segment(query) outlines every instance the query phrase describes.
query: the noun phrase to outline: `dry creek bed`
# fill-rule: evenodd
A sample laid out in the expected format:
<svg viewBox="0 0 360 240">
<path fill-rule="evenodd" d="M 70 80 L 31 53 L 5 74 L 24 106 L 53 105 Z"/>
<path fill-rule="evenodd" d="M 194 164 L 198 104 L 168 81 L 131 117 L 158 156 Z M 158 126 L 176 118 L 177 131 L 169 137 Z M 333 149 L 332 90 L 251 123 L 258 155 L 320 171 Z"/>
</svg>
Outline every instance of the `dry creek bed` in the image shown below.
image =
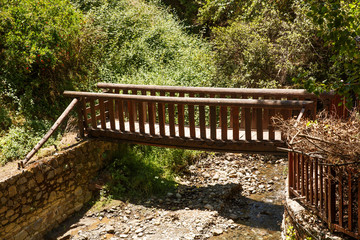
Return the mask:
<svg viewBox="0 0 360 240">
<path fill-rule="evenodd" d="M 284 198 L 284 193 L 287 161 L 285 156 L 281 157 L 241 154 L 217 153 L 205 155 L 192 165 L 188 167 L 188 173 L 176 180 L 179 184 L 175 192 L 171 192 L 160 198 L 151 197 L 140 202 L 114 200 L 103 207 L 89 207 L 72 217 L 48 234 L 45 238 L 62 240 L 69 239 L 78 240 L 109 239 L 113 240 L 128 239 L 172 239 L 281 239 L 280 226 L 282 220 L 283 210 L 282 202 Z"/>
</svg>

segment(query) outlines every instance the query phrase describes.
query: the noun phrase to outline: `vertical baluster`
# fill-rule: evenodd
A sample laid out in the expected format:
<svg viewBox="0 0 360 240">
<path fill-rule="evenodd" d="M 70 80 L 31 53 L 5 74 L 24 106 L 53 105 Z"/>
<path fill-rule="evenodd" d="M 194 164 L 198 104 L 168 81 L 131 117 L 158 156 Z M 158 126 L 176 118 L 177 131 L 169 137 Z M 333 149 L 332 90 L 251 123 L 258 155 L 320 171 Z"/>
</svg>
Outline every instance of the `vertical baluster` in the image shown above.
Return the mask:
<svg viewBox="0 0 360 240">
<path fill-rule="evenodd" d="M 288 189 L 289 197 L 292 198 L 294 197 L 294 195 L 292 191 L 293 190 L 294 182 L 294 154 L 293 152 L 289 152 L 288 155 L 288 169 L 289 167 L 288 176 Z"/>
<path fill-rule="evenodd" d="M 300 194 L 299 189 L 300 191 L 301 177 L 300 179 L 301 173 L 301 158 L 300 154 L 297 154 L 297 189 Z"/>
<path fill-rule="evenodd" d="M 315 206 L 317 209 L 318 205 L 318 193 L 319 195 L 318 190 L 318 159 L 315 159 L 315 171 L 314 169 L 315 177 L 315 190 L 314 195 L 315 193 Z"/>
<path fill-rule="evenodd" d="M 115 130 L 115 122 L 114 107 L 114 100 L 112 99 L 108 99 L 109 113 L 110 128 L 111 130 Z"/>
<path fill-rule="evenodd" d="M 146 107 L 147 109 L 148 103 L 146 102 L 144 102 L 142 103 L 143 107 L 142 105 L 143 113 L 143 118 L 145 124 L 148 120 L 147 111 Z M 145 96 L 147 95 L 147 91 L 145 90 L 141 90 L 141 95 Z"/>
<path fill-rule="evenodd" d="M 220 120 L 221 126 L 221 137 L 223 141 L 227 140 L 227 130 L 228 132 L 227 125 L 227 106 L 220 106 L 220 118 L 221 122 Z"/>
<path fill-rule="evenodd" d="M 351 178 L 352 180 L 352 175 L 351 171 L 348 171 L 348 230 L 351 231 L 352 231 L 353 226 L 352 221 L 353 216 L 352 215 L 352 205 L 353 201 L 352 188 L 352 183 Z"/>
<path fill-rule="evenodd" d="M 301 195 L 304 196 L 305 196 L 305 170 L 304 157 L 305 156 L 301 155 Z"/>
<path fill-rule="evenodd" d="M 100 114 L 101 125 L 101 129 L 106 129 L 106 124 L 105 109 L 104 99 L 103 98 L 99 98 L 99 102 Z"/>
<path fill-rule="evenodd" d="M 96 129 L 97 127 L 96 115 L 95 108 L 95 101 L 92 97 L 90 100 L 90 104 L 91 118 L 91 122 L 92 128 Z"/>
<path fill-rule="evenodd" d="M 216 106 L 210 106 L 210 135 L 212 136 L 210 136 L 212 140 L 216 140 L 217 123 L 216 118 Z"/>
<path fill-rule="evenodd" d="M 268 128 L 269 140 L 271 141 L 275 140 L 275 133 L 273 124 L 271 119 L 275 114 L 275 110 L 273 109 L 269 109 L 269 114 L 268 121 L 269 123 Z"/>
<path fill-rule="evenodd" d="M 194 111 L 194 105 L 191 104 L 191 106 L 189 103 L 188 107 L 189 119 L 190 135 L 191 138 L 196 138 L 195 126 Z M 190 93 L 189 96 L 190 97 L 194 97 L 194 93 Z"/>
<path fill-rule="evenodd" d="M 320 165 L 319 168 L 320 184 L 320 197 L 319 195 L 320 199 L 320 208 L 321 212 L 323 212 L 324 204 L 324 195 L 323 180 L 323 165 Z"/>
<path fill-rule="evenodd" d="M 314 187 L 313 168 L 313 162 L 311 158 L 309 158 L 310 169 L 309 170 L 309 176 L 310 192 L 310 203 L 311 205 L 315 202 L 313 200 L 314 198 L 314 193 L 313 195 Z"/>
<path fill-rule="evenodd" d="M 144 114 L 144 102 L 140 101 L 139 100 L 138 105 L 139 122 L 139 130 L 141 134 L 145 134 L 145 118 L 146 118 Z"/>
<path fill-rule="evenodd" d="M 128 103 L 128 110 L 129 120 L 130 132 L 135 132 L 134 111 L 135 111 L 134 106 L 135 105 L 133 101 L 131 100 L 127 101 Z"/>
<path fill-rule="evenodd" d="M 124 102 L 122 100 L 118 99 L 117 101 L 118 111 L 119 127 L 120 131 L 123 132 L 125 131 L 125 125 L 124 121 L 125 123 L 124 114 L 124 104 L 123 106 Z"/>
<path fill-rule="evenodd" d="M 202 139 L 206 139 L 206 128 L 205 111 L 205 106 L 203 105 L 199 105 L 199 116 L 200 132 L 200 138 Z M 204 98 L 204 94 L 200 94 L 200 97 L 203 98 Z"/>
<path fill-rule="evenodd" d="M 297 186 L 298 174 L 298 157 L 297 159 L 298 154 L 294 152 L 293 151 L 294 156 L 293 154 L 294 168 L 294 176 L 293 189 L 296 190 L 297 190 Z"/>
<path fill-rule="evenodd" d="M 358 215 L 357 213 L 358 217 L 358 234 L 360 234 L 360 206 L 359 208 L 360 204 L 360 180 L 358 176 L 357 181 L 358 183 L 357 188 L 358 188 L 357 190 L 358 194 L 357 199 L 358 197 L 357 201 L 358 199 L 358 206 L 357 204 L 358 208 Z"/>
<path fill-rule="evenodd" d="M 269 109 L 265 108 L 263 110 L 263 129 L 268 129 L 269 127 Z M 269 97 L 268 96 L 264 96 L 264 99 L 269 99 Z"/>
<path fill-rule="evenodd" d="M 115 110 L 114 115 L 115 113 L 115 119 L 117 119 L 119 115 L 119 111 L 118 113 L 119 109 L 118 102 L 120 101 L 116 100 L 115 101 Z M 119 93 L 119 89 L 115 89 L 114 92 L 117 96 Z"/>
<path fill-rule="evenodd" d="M 158 112 L 159 124 L 160 134 L 161 136 L 165 136 L 165 108 L 163 103 L 159 102 L 158 103 Z M 163 91 L 161 91 L 160 94 L 160 96 L 165 96 L 165 92 Z"/>
<path fill-rule="evenodd" d="M 256 119 L 257 135 L 257 139 L 259 140 L 263 140 L 263 111 L 262 113 L 263 109 L 261 108 L 258 108 L 254 109 L 256 113 Z"/>
<path fill-rule="evenodd" d="M 332 166 L 329 166 L 328 169 L 328 177 L 329 175 L 328 182 L 328 188 L 329 195 L 328 193 L 329 201 L 328 199 L 329 208 L 328 206 L 329 211 L 328 218 L 329 226 L 332 226 L 329 224 L 331 224 L 335 223 L 336 205 L 336 200 L 335 185 L 336 187 L 335 179 L 336 177 L 335 172 Z"/>
<path fill-rule="evenodd" d="M 327 219 L 328 219 L 328 212 L 329 214 L 328 210 L 329 202 L 328 203 L 329 199 L 328 194 L 329 194 L 328 187 L 328 180 L 326 179 L 329 177 L 328 174 L 328 166 L 324 167 L 324 174 L 326 174 L 327 178 L 325 178 L 324 179 L 324 214 Z"/>
<path fill-rule="evenodd" d="M 231 109 L 231 115 L 233 131 L 233 140 L 238 141 L 239 139 L 239 107 L 237 106 L 233 106 Z"/>
<path fill-rule="evenodd" d="M 156 115 L 155 110 L 155 104 L 153 102 L 149 102 L 148 105 L 149 122 L 150 135 L 154 136 L 155 134 L 155 119 Z M 156 95 L 155 91 L 151 91 L 151 96 L 155 96 Z"/>
<path fill-rule="evenodd" d="M 178 104 L 178 120 L 179 136 L 181 137 L 185 137 L 184 124 L 184 105 L 182 104 Z M 179 93 L 179 97 L 184 97 L 184 93 Z"/>
<path fill-rule="evenodd" d="M 175 125 L 174 108 L 174 104 L 170 103 L 168 104 L 169 120 L 170 136 L 173 137 L 175 137 Z M 173 97 L 175 96 L 175 93 L 174 92 L 170 92 L 170 96 Z"/>
<path fill-rule="evenodd" d="M 309 199 L 309 160 L 307 156 L 304 156 L 305 164 L 305 192 L 306 200 L 308 203 Z"/>
<path fill-rule="evenodd" d="M 134 131 L 135 132 L 139 131 L 139 130 L 138 126 L 135 126 L 135 124 L 138 125 L 138 105 L 136 101 L 131 101 L 132 104 L 133 114 Z M 131 94 L 134 95 L 138 95 L 138 91 L 136 90 L 131 90 Z"/>
<path fill-rule="evenodd" d="M 123 101 L 124 111 L 124 119 L 127 118 L 125 119 L 129 120 L 129 101 Z M 123 90 L 123 94 L 128 94 L 128 90 Z"/>
<path fill-rule="evenodd" d="M 246 140 L 251 140 L 251 133 L 252 135 L 251 126 L 251 121 L 252 123 L 250 108 L 245 108 L 245 136 Z"/>
<path fill-rule="evenodd" d="M 338 184 L 339 198 L 338 206 L 339 210 L 339 226 L 342 227 L 343 227 L 343 206 L 344 202 L 343 195 L 343 183 L 342 174 L 339 174 L 338 179 L 339 177 L 339 186 Z"/>
</svg>

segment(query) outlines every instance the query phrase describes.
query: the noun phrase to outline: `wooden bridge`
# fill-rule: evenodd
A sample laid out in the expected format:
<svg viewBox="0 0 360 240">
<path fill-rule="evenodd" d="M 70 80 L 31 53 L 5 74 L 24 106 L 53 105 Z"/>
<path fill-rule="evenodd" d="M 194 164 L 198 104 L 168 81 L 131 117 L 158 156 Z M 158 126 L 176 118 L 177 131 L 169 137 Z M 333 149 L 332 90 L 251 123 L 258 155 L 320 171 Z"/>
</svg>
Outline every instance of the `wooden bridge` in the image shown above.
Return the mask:
<svg viewBox="0 0 360 240">
<path fill-rule="evenodd" d="M 284 119 L 306 116 L 314 119 L 319 98 L 315 95 L 307 92 L 302 89 L 249 89 L 227 88 L 186 87 L 137 85 L 98 83 L 98 88 L 103 89 L 102 93 L 65 91 L 64 96 L 75 98 L 45 136 L 26 157 L 22 164 L 26 163 L 45 142 L 77 104 L 80 136 L 95 137 L 110 140 L 117 140 L 132 143 L 160 146 L 215 151 L 258 153 L 272 153 L 279 152 L 279 147 L 285 147 L 284 140 L 280 131 L 274 129 L 271 118 L 276 115 L 281 115 Z M 328 94 L 323 96 L 323 106 L 330 106 L 332 95 Z"/>
</svg>

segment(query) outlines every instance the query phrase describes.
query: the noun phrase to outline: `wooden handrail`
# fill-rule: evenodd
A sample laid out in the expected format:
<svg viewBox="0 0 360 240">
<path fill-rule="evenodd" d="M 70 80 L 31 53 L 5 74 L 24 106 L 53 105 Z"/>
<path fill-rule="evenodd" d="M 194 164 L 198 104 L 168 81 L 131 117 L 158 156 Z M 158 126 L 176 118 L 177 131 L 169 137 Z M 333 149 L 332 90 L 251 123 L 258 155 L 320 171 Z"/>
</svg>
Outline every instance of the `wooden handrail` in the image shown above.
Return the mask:
<svg viewBox="0 0 360 240">
<path fill-rule="evenodd" d="M 307 92 L 305 89 L 270 89 L 248 88 L 226 88 L 204 87 L 193 87 L 171 86 L 145 85 L 124 84 L 104 83 L 98 83 L 97 86 L 99 88 L 105 88 L 123 90 L 135 90 L 139 91 L 143 90 L 148 91 L 161 91 L 173 93 L 183 93 L 206 94 L 213 94 L 220 95 L 222 94 L 227 95 L 236 94 L 244 96 L 263 97 L 261 96 L 278 97 L 291 97 L 314 98 L 318 97 L 315 94 Z M 321 96 L 332 96 L 334 95 L 333 91 L 328 93 L 322 93 Z"/>
<path fill-rule="evenodd" d="M 46 142 L 50 137 L 56 130 L 68 115 L 71 111 L 76 105 L 78 103 L 78 99 L 74 98 L 65 110 L 56 121 L 45 135 L 36 145 L 26 156 L 23 161 L 20 162 L 19 167 L 24 167 L 24 166 Z"/>
<path fill-rule="evenodd" d="M 75 91 L 64 91 L 64 96 L 71 97 L 79 97 L 107 99 L 118 100 L 129 100 L 134 101 L 153 102 L 176 104 L 206 105 L 211 106 L 239 106 L 255 108 L 269 108 L 276 109 L 274 108 L 285 109 L 300 109 L 307 105 L 313 104 L 313 101 L 297 100 L 275 100 L 253 99 L 241 99 L 219 98 L 200 98 L 178 97 L 155 96 L 139 95 L 117 94 L 105 93 L 79 92 Z"/>
</svg>

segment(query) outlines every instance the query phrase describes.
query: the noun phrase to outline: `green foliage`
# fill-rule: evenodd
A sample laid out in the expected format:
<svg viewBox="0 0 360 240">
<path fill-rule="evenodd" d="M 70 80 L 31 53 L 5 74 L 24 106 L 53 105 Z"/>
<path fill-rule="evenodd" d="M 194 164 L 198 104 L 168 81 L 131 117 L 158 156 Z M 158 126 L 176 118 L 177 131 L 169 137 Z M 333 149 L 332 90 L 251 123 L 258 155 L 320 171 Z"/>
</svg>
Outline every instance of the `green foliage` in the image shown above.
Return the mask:
<svg viewBox="0 0 360 240">
<path fill-rule="evenodd" d="M 71 89 L 75 82 L 79 80 L 82 73 L 80 65 L 83 61 L 80 55 L 86 53 L 80 40 L 84 37 L 83 30 L 86 23 L 81 13 L 72 6 L 68 0 L 26 0 L 22 1 L 12 0 L 0 0 L 0 47 L 3 51 L 0 51 L 0 78 L 2 97 L 5 101 L 10 102 L 14 105 L 14 109 L 33 117 L 43 117 L 50 116 L 59 111 L 56 107 L 60 108 L 63 104 L 55 105 L 59 102 L 59 95 L 65 89 Z"/>
<path fill-rule="evenodd" d="M 7 163 L 7 162 L 23 158 L 36 144 L 44 135 L 52 125 L 49 121 L 44 121 L 35 120 L 27 122 L 22 126 L 12 126 L 6 134 L 0 138 L 0 165 Z M 45 146 L 52 145 L 60 135 L 56 134 L 48 141 Z"/>
<path fill-rule="evenodd" d="M 293 77 L 297 75 L 298 71 L 308 64 L 309 59 L 313 56 L 312 51 L 312 45 L 309 39 L 314 30 L 312 24 L 306 17 L 304 8 L 297 4 L 293 4 L 289 10 L 292 14 L 287 16 L 275 6 L 263 4 L 261 9 L 254 5 L 227 26 L 223 27 L 212 27 L 212 40 L 216 51 L 217 71 L 216 85 L 231 87 L 277 87 L 281 85 L 289 85 Z"/>
<path fill-rule="evenodd" d="M 174 18 L 171 14 L 159 7 L 159 2 L 150 3 L 146 3 L 140 0 L 135 1 L 131 4 L 124 0 L 120 1 L 107 1 L 99 6 L 92 7 L 89 13 L 92 17 L 94 26 L 102 31 L 104 37 L 99 47 L 103 53 L 102 58 L 98 60 L 99 72 L 99 77 L 102 81 L 128 83 L 145 84 L 203 86 L 209 85 L 213 75 L 214 65 L 212 58 L 210 46 L 198 37 L 187 35 L 184 30 Z M 86 8 L 82 0 L 79 4 Z"/>
<path fill-rule="evenodd" d="M 8 110 L 5 108 L 0 108 L 0 137 L 1 135 L 1 131 L 3 131 L 8 130 L 8 129 L 11 125 L 12 122 L 10 117 L 9 114 Z"/>
<path fill-rule="evenodd" d="M 136 145 L 123 145 L 121 150 L 118 155 L 107 169 L 111 176 L 111 180 L 106 187 L 106 193 L 103 193 L 111 198 L 120 198 L 122 199 L 130 197 L 137 198 L 147 196 L 153 194 L 162 194 L 168 192 L 177 184 L 173 181 L 174 173 L 181 171 L 181 167 L 188 165 L 193 158 L 194 152 L 192 151 L 176 149 L 174 150 L 164 148 Z"/>
<path fill-rule="evenodd" d="M 340 94 L 345 96 L 349 100 L 347 105 L 351 106 L 355 94 L 360 95 L 360 89 L 359 81 L 360 59 L 360 5 L 359 1 L 344 1 L 337 0 L 333 1 L 309 1 L 305 4 L 311 7 L 307 15 L 311 18 L 318 29 L 317 36 L 320 39 L 319 44 L 321 48 L 320 54 L 326 56 L 326 61 L 327 67 L 321 67 L 322 75 L 315 75 L 308 77 L 304 74 L 299 76 L 298 81 L 303 83 L 310 91 L 320 92 L 326 90 L 334 89 Z"/>
</svg>

